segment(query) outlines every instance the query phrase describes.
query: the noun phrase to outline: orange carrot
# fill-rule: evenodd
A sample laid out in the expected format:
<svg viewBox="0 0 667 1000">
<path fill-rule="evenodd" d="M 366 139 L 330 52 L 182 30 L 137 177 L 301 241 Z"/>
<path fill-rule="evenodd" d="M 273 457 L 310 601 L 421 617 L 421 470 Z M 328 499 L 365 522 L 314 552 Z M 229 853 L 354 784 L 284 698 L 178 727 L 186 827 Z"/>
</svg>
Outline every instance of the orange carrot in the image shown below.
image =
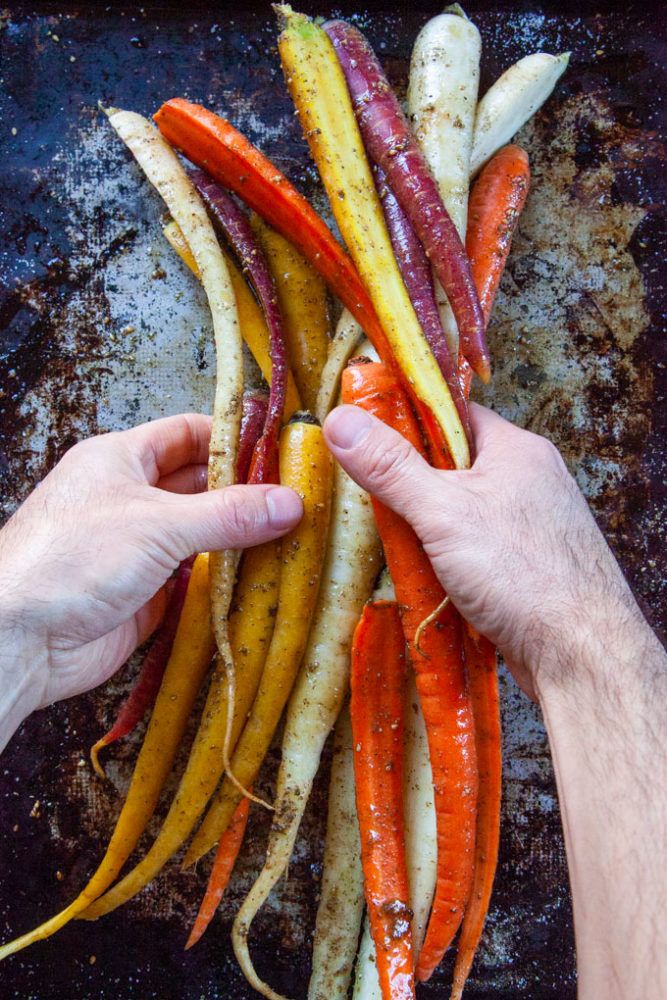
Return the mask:
<svg viewBox="0 0 667 1000">
<path fill-rule="evenodd" d="M 238 804 L 229 826 L 223 833 L 219 841 L 204 897 L 185 947 L 186 950 L 196 944 L 206 930 L 218 907 L 228 883 L 242 843 L 247 822 L 250 800 L 245 796 Z"/>
<path fill-rule="evenodd" d="M 402 622 L 426 723 L 433 775 L 438 852 L 436 892 L 429 924 L 416 971 L 418 980 L 427 980 L 454 937 L 461 921 L 470 889 L 474 846 L 477 781 L 473 716 L 463 657 L 460 618 L 452 605 L 443 605 L 445 594 L 413 529 L 389 508 L 374 500 L 373 506 L 398 602 L 403 606 Z M 400 384 L 383 365 L 367 361 L 350 364 L 343 375 L 343 401 L 356 403 L 395 428 L 423 453 L 424 447 L 418 425 Z M 440 607 L 434 620 L 424 623 Z"/>
<path fill-rule="evenodd" d="M 352 646 L 350 714 L 353 734 L 355 790 L 360 833 L 364 888 L 371 931 L 376 951 L 376 964 L 383 1000 L 414 1000 L 415 994 L 412 947 L 411 914 L 408 904 L 408 886 L 404 839 L 402 785 L 403 730 L 403 692 L 405 677 L 405 643 L 398 606 L 395 602 L 379 601 L 365 607 L 355 633 Z"/>
<path fill-rule="evenodd" d="M 469 900 L 459 937 L 451 1000 L 460 1000 L 482 932 L 491 894 L 497 861 L 499 838 L 501 786 L 501 739 L 497 664 L 495 647 L 465 622 L 463 628 L 464 647 L 475 721 L 475 740 L 479 777 L 479 786 L 473 874 Z"/>
<path fill-rule="evenodd" d="M 425 391 L 420 371 L 413 373 L 403 371 L 414 359 L 402 333 L 391 342 L 377 315 L 375 307 L 350 258 L 315 211 L 268 159 L 227 121 L 200 106 L 178 97 L 163 104 L 154 117 L 163 136 L 193 163 L 206 169 L 215 180 L 237 193 L 244 202 L 297 247 L 316 269 L 362 326 L 381 358 L 398 372 L 417 409 L 429 443 L 433 465 L 451 468 L 442 420 L 433 410 L 432 403 L 421 399 Z M 438 398 L 442 403 L 442 395 L 438 387 Z"/>
<path fill-rule="evenodd" d="M 499 150 L 482 171 L 470 194 L 466 242 L 466 249 L 483 312 L 485 324 L 488 324 L 490 313 L 501 276 L 509 253 L 512 237 L 528 192 L 530 173 L 527 154 L 518 145 L 508 145 Z"/>
<path fill-rule="evenodd" d="M 489 904 L 496 869 L 499 839 L 502 767 L 500 717 L 496 652 L 492 644 L 466 623 L 462 629 L 475 724 L 475 738 L 479 777 L 473 874 L 469 901 L 464 917 L 459 939 L 451 1000 L 460 1000 L 481 935 Z M 527 155 L 519 146 L 509 145 L 500 150 L 486 166 L 475 185 L 469 204 L 466 246 L 487 325 L 510 247 L 511 239 L 527 195 L 530 175 Z M 471 376 L 470 367 L 463 358 L 459 371 L 465 397 L 469 395 Z"/>
</svg>

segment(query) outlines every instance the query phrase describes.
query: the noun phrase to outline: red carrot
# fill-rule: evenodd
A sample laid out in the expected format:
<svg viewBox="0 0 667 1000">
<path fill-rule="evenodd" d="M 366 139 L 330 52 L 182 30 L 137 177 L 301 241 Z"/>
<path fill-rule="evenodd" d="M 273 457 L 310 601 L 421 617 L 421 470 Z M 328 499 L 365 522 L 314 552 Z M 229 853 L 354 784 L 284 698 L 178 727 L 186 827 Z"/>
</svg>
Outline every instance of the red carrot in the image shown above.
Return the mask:
<svg viewBox="0 0 667 1000">
<path fill-rule="evenodd" d="M 500 279 L 509 253 L 512 237 L 528 193 L 530 174 L 527 154 L 518 145 L 508 145 L 499 150 L 482 171 L 472 190 L 469 198 L 466 246 L 472 272 L 479 295 L 485 321 L 487 325 Z"/>
<path fill-rule="evenodd" d="M 383 1000 L 408 1000 L 415 997 L 410 910 L 408 904 L 408 887 L 404 840 L 402 778 L 403 736 L 403 692 L 405 677 L 405 643 L 398 607 L 395 602 L 379 601 L 365 607 L 353 638 L 351 661 L 351 690 L 350 713 L 353 734 L 355 790 L 360 832 L 364 886 L 370 926 L 376 952 L 376 964 Z"/>
<path fill-rule="evenodd" d="M 438 850 L 437 883 L 433 907 L 416 974 L 421 981 L 428 979 L 459 927 L 470 889 L 474 846 L 477 779 L 472 708 L 466 679 L 459 615 L 448 603 L 425 628 L 422 623 L 445 601 L 445 594 L 415 533 L 405 521 L 378 501 L 373 500 L 378 528 L 399 603 L 403 606 L 402 622 L 426 723 L 433 775 Z M 366 361 L 350 364 L 343 374 L 343 401 L 359 405 L 399 431 L 423 454 L 424 448 L 419 429 L 407 398 L 396 379 L 382 365 Z M 415 637 L 422 625 L 418 643 Z"/>
<path fill-rule="evenodd" d="M 463 628 L 464 648 L 475 722 L 475 738 L 479 777 L 474 862 L 470 896 L 459 937 L 451 1000 L 460 1000 L 482 932 L 489 904 L 497 862 L 499 840 L 502 768 L 500 714 L 496 651 L 492 644 L 466 623 Z M 485 168 L 474 187 L 469 203 L 466 246 L 487 325 L 515 229 L 528 192 L 530 174 L 527 155 L 519 146 L 509 145 L 500 150 Z M 459 370 L 465 395 L 469 394 L 470 380 L 465 364 Z"/>
<path fill-rule="evenodd" d="M 154 117 L 161 132 L 170 143 L 180 150 L 195 164 L 205 168 L 214 179 L 238 194 L 244 202 L 291 242 L 318 271 L 332 290 L 359 322 L 383 361 L 400 375 L 417 410 L 429 443 L 431 460 L 435 466 L 451 468 L 444 432 L 430 408 L 419 400 L 416 392 L 402 373 L 367 292 L 350 258 L 337 242 L 326 225 L 309 204 L 267 158 L 228 122 L 204 108 L 179 98 L 165 102 Z"/>
<path fill-rule="evenodd" d="M 465 912 L 458 944 L 451 1000 L 460 1000 L 482 932 L 491 894 L 497 861 L 499 838 L 501 786 L 501 735 L 496 651 L 493 645 L 465 622 L 463 628 L 464 647 L 475 721 L 475 740 L 479 777 L 479 787 L 473 873 L 469 901 Z"/>
<path fill-rule="evenodd" d="M 375 166 L 373 174 L 395 257 L 423 333 L 431 348 L 454 401 L 469 442 L 471 437 L 467 405 L 462 389 L 457 368 L 452 359 L 439 315 L 435 294 L 431 267 L 425 252 L 415 233 L 410 221 L 393 193 L 387 184 L 385 175 L 380 167 Z"/>
<path fill-rule="evenodd" d="M 99 761 L 100 750 L 130 733 L 141 720 L 155 701 L 170 654 L 184 602 L 194 558 L 194 555 L 181 563 L 177 572 L 163 621 L 158 627 L 134 685 L 122 706 L 111 729 L 95 743 L 90 752 L 91 759 L 94 769 L 99 776 L 105 778 L 105 773 Z"/>
<path fill-rule="evenodd" d="M 191 171 L 190 176 L 214 221 L 223 233 L 252 283 L 265 316 L 270 336 L 271 371 L 269 404 L 263 431 L 254 452 L 249 473 L 249 481 L 253 483 L 278 482 L 278 439 L 285 406 L 288 364 L 284 328 L 274 279 L 263 251 L 245 213 L 232 197 L 203 170 Z"/>
<path fill-rule="evenodd" d="M 485 326 L 478 296 L 464 247 L 439 194 L 437 185 L 426 163 L 399 103 L 370 45 L 361 32 L 346 21 L 327 21 L 323 27 L 332 42 L 344 73 L 365 147 L 370 157 L 385 172 L 388 183 L 409 219 L 447 295 L 457 322 L 463 352 L 475 371 L 486 382 L 490 376 L 490 362 L 484 339 Z"/>
<path fill-rule="evenodd" d="M 239 195 L 246 204 L 286 237 L 315 267 L 340 300 L 357 319 L 383 359 L 389 360 L 391 353 L 369 297 L 350 258 L 309 203 L 268 159 L 227 121 L 200 106 L 178 97 L 163 104 L 154 117 L 159 129 L 168 141 L 183 152 L 192 163 L 205 169 L 214 179 Z"/>
<path fill-rule="evenodd" d="M 218 907 L 228 883 L 242 843 L 247 822 L 250 800 L 245 797 L 240 800 L 228 827 L 221 836 L 216 852 L 206 891 L 190 934 L 185 946 L 186 950 L 196 944 L 206 930 Z"/>
<path fill-rule="evenodd" d="M 266 393 L 260 390 L 248 393 L 244 397 L 237 460 L 237 479 L 239 483 L 247 483 L 253 452 L 265 426 L 269 401 Z"/>
</svg>

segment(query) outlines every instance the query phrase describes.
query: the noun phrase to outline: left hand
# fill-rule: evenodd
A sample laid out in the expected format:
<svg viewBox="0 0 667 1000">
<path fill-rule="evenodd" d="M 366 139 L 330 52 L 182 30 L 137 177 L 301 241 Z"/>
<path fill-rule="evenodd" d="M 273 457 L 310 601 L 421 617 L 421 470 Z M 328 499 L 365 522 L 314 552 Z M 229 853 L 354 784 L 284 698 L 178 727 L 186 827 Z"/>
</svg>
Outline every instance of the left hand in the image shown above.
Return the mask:
<svg viewBox="0 0 667 1000">
<path fill-rule="evenodd" d="M 154 629 L 164 612 L 166 597 L 164 585 L 180 561 L 194 552 L 253 546 L 283 534 L 297 523 L 301 515 L 301 501 L 293 491 L 277 486 L 234 486 L 206 493 L 206 468 L 211 421 L 207 416 L 190 414 L 166 418 L 123 432 L 108 434 L 79 443 L 69 451 L 0 531 L 0 710 L 16 727 L 33 709 L 89 689 L 106 680 Z"/>
</svg>

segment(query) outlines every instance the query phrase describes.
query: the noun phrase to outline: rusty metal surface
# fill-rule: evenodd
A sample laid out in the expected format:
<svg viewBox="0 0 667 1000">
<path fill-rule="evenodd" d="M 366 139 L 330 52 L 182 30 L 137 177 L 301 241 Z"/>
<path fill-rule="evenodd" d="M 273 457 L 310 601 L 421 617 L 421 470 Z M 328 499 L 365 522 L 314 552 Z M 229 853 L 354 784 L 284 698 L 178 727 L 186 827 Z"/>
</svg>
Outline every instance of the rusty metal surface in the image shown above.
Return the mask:
<svg viewBox="0 0 667 1000">
<path fill-rule="evenodd" d="M 211 408 L 213 356 L 203 295 L 160 235 L 161 205 L 97 110 L 98 99 L 150 115 L 165 98 L 182 94 L 223 111 L 326 212 L 326 206 L 282 82 L 270 9 L 258 2 L 242 12 L 197 9 L 77 7 L 64 14 L 47 5 L 14 6 L 0 14 L 2 145 L 0 295 L 0 470 L 5 517 L 69 445 L 85 435 L 188 408 Z M 490 338 L 495 362 L 494 384 L 483 397 L 504 414 L 554 439 L 577 477 L 654 625 L 664 625 L 665 376 L 664 294 L 659 266 L 664 257 L 664 119 L 660 119 L 660 73 L 664 80 L 664 40 L 657 38 L 659 7 L 628 8 L 621 16 L 608 7 L 502 7 L 473 3 L 467 6 L 483 34 L 483 85 L 517 58 L 537 49 L 573 52 L 569 70 L 544 111 L 520 133 L 533 168 L 533 186 L 491 322 Z M 114 711 L 137 666 L 134 661 L 102 691 L 54 707 L 29 719 L 3 756 L 0 778 L 0 934 L 4 940 L 33 926 L 71 900 L 99 859 L 128 780 L 136 746 L 130 740 L 110 755 L 107 784 L 92 775 L 86 752 Z M 253 995 L 235 966 L 228 940 L 229 922 L 260 864 L 265 834 L 264 816 L 254 812 L 251 834 L 220 912 L 206 936 L 191 953 L 182 950 L 208 871 L 180 874 L 175 866 L 121 911 L 93 924 L 79 922 L 0 966 L 0 996 L 56 1000 L 107 998 L 242 999 Z M 466 994 L 470 999 L 575 997 L 574 956 L 566 867 L 552 770 L 539 713 L 503 674 L 504 802 L 499 872 L 484 940 Z M 315 792 L 290 870 L 258 920 L 251 944 L 260 974 L 289 995 L 304 998 L 319 874 L 326 798 L 324 779 Z M 403 86 L 411 41 L 436 4 L 422 3 L 398 14 L 389 4 L 358 15 L 396 85 Z M 420 993 L 421 997 L 448 997 L 449 964 Z M 279 752 L 274 749 L 259 790 L 270 795 Z"/>
</svg>

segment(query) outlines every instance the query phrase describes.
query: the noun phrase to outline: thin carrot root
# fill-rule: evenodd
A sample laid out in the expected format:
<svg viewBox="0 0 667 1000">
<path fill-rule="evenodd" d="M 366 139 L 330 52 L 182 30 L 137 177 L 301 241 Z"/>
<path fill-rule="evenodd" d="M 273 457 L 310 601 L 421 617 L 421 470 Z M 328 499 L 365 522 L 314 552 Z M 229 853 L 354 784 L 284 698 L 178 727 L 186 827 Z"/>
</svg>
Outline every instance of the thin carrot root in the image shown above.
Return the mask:
<svg viewBox="0 0 667 1000">
<path fill-rule="evenodd" d="M 111 743 L 104 735 L 91 747 L 90 754 L 91 763 L 96 774 L 102 779 L 106 779 L 106 773 L 99 760 L 99 752 Z"/>
<path fill-rule="evenodd" d="M 448 604 L 450 599 L 447 594 L 437 607 L 419 623 L 414 635 L 413 643 L 415 650 L 428 660 L 428 655 L 423 651 L 420 645 L 420 640 L 425 629 L 436 620 Z"/>
<path fill-rule="evenodd" d="M 197 943 L 207 928 L 214 915 L 226 888 L 243 841 L 249 812 L 249 799 L 244 797 L 239 804 L 228 828 L 223 834 L 218 846 L 204 897 L 191 932 L 185 946 L 186 951 Z"/>
</svg>

